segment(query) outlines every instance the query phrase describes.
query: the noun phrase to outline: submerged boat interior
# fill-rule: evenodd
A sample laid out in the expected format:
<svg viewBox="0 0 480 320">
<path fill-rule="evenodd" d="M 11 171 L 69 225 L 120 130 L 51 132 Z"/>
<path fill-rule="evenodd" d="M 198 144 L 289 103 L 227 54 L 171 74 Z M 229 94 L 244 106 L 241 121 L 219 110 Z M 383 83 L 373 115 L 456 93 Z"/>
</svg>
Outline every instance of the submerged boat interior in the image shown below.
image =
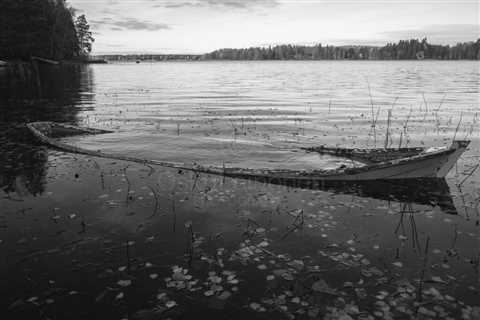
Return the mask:
<svg viewBox="0 0 480 320">
<path fill-rule="evenodd" d="M 303 150 L 310 152 L 314 152 L 322 154 L 328 154 L 361 162 L 367 165 L 408 157 L 417 156 L 426 150 L 420 147 L 402 148 L 377 148 L 373 149 L 349 148 L 342 148 L 334 147 L 321 146 L 317 147 L 301 148 Z"/>
</svg>

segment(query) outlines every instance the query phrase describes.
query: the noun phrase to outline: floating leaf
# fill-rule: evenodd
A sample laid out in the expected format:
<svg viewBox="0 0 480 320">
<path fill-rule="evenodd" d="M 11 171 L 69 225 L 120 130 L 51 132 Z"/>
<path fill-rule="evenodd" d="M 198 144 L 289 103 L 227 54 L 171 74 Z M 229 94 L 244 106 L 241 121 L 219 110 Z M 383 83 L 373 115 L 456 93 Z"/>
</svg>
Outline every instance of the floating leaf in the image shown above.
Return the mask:
<svg viewBox="0 0 480 320">
<path fill-rule="evenodd" d="M 261 305 L 255 302 L 253 302 L 249 304 L 249 307 L 254 310 L 256 311 L 260 309 L 261 307 Z"/>
<path fill-rule="evenodd" d="M 204 295 L 208 297 L 208 296 L 212 296 L 214 293 L 214 291 L 212 290 L 208 290 L 204 292 Z"/>
<path fill-rule="evenodd" d="M 131 285 L 132 281 L 130 280 L 120 280 L 116 283 L 120 286 L 123 287 L 127 287 Z"/>
<path fill-rule="evenodd" d="M 219 299 L 224 300 L 228 299 L 231 295 L 232 294 L 228 291 L 223 291 L 218 297 Z"/>
<path fill-rule="evenodd" d="M 296 304 L 300 303 L 300 298 L 299 297 L 295 297 L 291 299 L 291 302 Z"/>
<path fill-rule="evenodd" d="M 281 276 L 284 279 L 290 281 L 294 280 L 294 278 L 292 274 L 288 272 L 284 272 L 286 273 L 282 273 Z"/>
<path fill-rule="evenodd" d="M 261 247 L 265 247 L 269 246 L 269 242 L 267 241 L 263 241 L 259 243 L 258 246 Z"/>
<path fill-rule="evenodd" d="M 290 262 L 289 261 L 288 265 L 300 271 L 301 270 L 304 268 L 304 262 L 301 260 L 294 260 Z"/>
<path fill-rule="evenodd" d="M 322 279 L 313 283 L 312 288 L 315 292 L 317 292 L 329 294 L 336 295 L 337 293 L 334 289 L 330 288 L 328 284 L 323 280 Z"/>
<path fill-rule="evenodd" d="M 167 308 L 171 308 L 177 305 L 177 303 L 175 301 L 171 300 L 169 302 L 168 300 L 165 304 L 165 305 Z"/>
<path fill-rule="evenodd" d="M 432 276 L 431 279 L 431 281 L 439 283 L 448 283 L 439 277 L 437 276 L 436 276 Z"/>
</svg>

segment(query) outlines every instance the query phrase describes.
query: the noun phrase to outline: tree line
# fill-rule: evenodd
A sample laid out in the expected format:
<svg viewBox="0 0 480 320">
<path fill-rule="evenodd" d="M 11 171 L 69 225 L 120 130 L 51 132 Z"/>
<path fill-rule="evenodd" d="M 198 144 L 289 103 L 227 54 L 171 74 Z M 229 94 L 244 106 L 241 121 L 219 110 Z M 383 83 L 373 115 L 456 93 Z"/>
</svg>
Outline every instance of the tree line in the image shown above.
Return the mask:
<svg viewBox="0 0 480 320">
<path fill-rule="evenodd" d="M 91 52 L 91 44 L 94 40 L 88 24 L 84 15 L 80 16 L 75 20 L 75 10 L 67 4 L 65 0 L 0 0 L 0 59 L 27 60 L 34 56 L 55 60 L 71 59 L 86 56 Z"/>
<path fill-rule="evenodd" d="M 294 45 L 283 45 L 264 47 L 255 47 L 240 49 L 220 49 L 204 55 L 201 59 L 212 60 L 349 60 L 397 60 L 420 59 L 461 60 L 465 59 L 474 60 L 480 60 L 480 39 L 471 42 L 459 43 L 453 46 L 445 45 L 436 45 L 430 44 L 425 37 L 422 41 L 417 39 L 406 40 L 402 40 L 397 43 L 389 43 L 382 47 L 370 46 L 332 46 L 319 44 L 314 46 Z"/>
</svg>

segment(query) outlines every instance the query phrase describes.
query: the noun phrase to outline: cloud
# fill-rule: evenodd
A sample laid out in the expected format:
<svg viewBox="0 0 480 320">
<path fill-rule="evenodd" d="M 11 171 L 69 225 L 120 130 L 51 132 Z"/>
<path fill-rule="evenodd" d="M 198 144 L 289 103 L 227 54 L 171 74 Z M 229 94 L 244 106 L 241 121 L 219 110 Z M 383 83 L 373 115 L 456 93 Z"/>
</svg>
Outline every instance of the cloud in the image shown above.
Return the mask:
<svg viewBox="0 0 480 320">
<path fill-rule="evenodd" d="M 427 37 L 430 43 L 447 44 L 455 44 L 458 42 L 465 42 L 477 40 L 480 36 L 480 26 L 473 24 L 438 24 L 434 25 L 431 25 L 420 28 L 400 30 L 390 31 L 381 34 L 391 39 L 406 39 Z"/>
<path fill-rule="evenodd" d="M 119 17 L 114 19 L 112 18 L 107 17 L 95 20 L 91 20 L 92 25 L 97 28 L 106 26 L 115 31 L 126 30 L 141 30 L 154 31 L 168 29 L 170 28 L 168 24 L 162 23 L 156 23 L 148 21 L 145 21 L 134 18 L 125 18 Z"/>
<path fill-rule="evenodd" d="M 177 8 L 186 7 L 219 7 L 235 9 L 234 8 L 242 9 L 254 7 L 273 7 L 278 5 L 280 3 L 276 0 L 182 0 L 178 1 L 165 1 L 155 5 L 155 7 Z"/>
</svg>

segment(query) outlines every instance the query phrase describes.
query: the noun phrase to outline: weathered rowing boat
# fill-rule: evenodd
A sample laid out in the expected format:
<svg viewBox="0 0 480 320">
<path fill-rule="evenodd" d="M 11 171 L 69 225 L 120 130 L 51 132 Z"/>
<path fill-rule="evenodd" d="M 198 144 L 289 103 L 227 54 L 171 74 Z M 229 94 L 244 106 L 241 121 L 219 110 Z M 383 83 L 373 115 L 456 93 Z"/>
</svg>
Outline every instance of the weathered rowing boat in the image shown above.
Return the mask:
<svg viewBox="0 0 480 320">
<path fill-rule="evenodd" d="M 334 170 L 278 170 L 205 166 L 194 164 L 179 163 L 115 155 L 97 151 L 80 148 L 61 142 L 58 138 L 73 135 L 111 133 L 111 131 L 79 127 L 65 124 L 50 122 L 35 122 L 27 124 L 31 132 L 41 141 L 51 146 L 65 151 L 95 156 L 176 168 L 240 178 L 258 178 L 288 181 L 356 181 L 406 179 L 431 178 L 444 178 L 468 146 L 470 141 L 453 141 L 451 147 L 429 148 L 431 149 L 417 148 L 362 149 L 331 148 L 327 147 L 304 148 L 304 152 L 314 152 L 330 154 L 342 157 L 354 159 L 363 163 L 363 166 L 351 168 L 342 167 Z"/>
</svg>

